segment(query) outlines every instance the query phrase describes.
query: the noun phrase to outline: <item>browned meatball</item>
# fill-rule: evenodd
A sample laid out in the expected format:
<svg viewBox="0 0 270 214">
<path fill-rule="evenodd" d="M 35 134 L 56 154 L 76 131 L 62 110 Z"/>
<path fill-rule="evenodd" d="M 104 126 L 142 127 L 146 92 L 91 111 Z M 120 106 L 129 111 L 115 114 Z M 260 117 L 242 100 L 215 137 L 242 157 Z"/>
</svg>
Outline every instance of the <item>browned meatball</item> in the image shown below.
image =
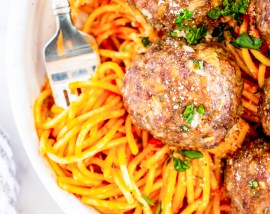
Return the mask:
<svg viewBox="0 0 270 214">
<path fill-rule="evenodd" d="M 270 0 L 255 0 L 255 12 L 256 24 L 263 38 L 263 40 L 264 38 L 269 45 L 270 43 Z"/>
<path fill-rule="evenodd" d="M 225 183 L 227 194 L 231 199 L 231 214 L 270 214 L 270 140 L 261 139 L 253 140 L 243 147 L 238 150 L 233 156 L 227 160 L 227 164 L 225 172 Z"/>
<path fill-rule="evenodd" d="M 208 28 L 212 28 L 212 26 L 216 21 L 209 18 L 207 15 L 208 12 L 215 7 L 222 5 L 222 0 L 206 0 L 202 1 L 198 0 L 129 0 L 130 5 L 132 5 L 138 9 L 145 16 L 149 23 L 153 24 L 155 28 L 164 30 L 169 31 L 173 30 L 175 27 L 175 23 L 176 15 L 181 13 L 185 9 L 193 12 L 192 20 L 184 21 L 183 24 L 193 27 L 196 26 L 204 25 L 208 27 Z"/>
<path fill-rule="evenodd" d="M 228 131 L 238 120 L 241 110 L 240 106 L 241 100 L 242 82 L 238 66 L 228 58 L 228 54 L 222 47 L 217 44 L 213 43 L 200 44 L 195 46 L 188 46 L 176 39 L 166 39 L 162 45 L 153 45 L 146 54 L 140 55 L 135 59 L 125 75 L 123 89 L 122 89 L 125 105 L 132 118 L 133 122 L 143 129 L 148 130 L 157 138 L 168 144 L 176 146 L 185 146 L 209 148 L 213 147 L 218 144 L 225 136 Z"/>
<path fill-rule="evenodd" d="M 262 91 L 261 98 L 259 104 L 259 112 L 258 110 L 259 115 L 261 118 L 263 129 L 266 134 L 270 136 L 270 78 L 268 78 L 267 80 L 266 78 L 265 84 Z"/>
</svg>

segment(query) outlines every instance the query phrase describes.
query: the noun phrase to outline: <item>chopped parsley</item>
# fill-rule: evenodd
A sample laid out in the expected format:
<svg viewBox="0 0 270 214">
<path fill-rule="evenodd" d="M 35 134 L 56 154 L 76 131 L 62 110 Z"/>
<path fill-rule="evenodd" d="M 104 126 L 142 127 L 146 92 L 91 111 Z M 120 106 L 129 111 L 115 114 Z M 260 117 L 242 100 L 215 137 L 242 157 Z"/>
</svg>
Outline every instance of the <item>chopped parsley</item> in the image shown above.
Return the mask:
<svg viewBox="0 0 270 214">
<path fill-rule="evenodd" d="M 149 41 L 149 37 L 141 37 L 141 41 L 144 47 L 146 47 L 152 44 L 153 43 Z"/>
<path fill-rule="evenodd" d="M 212 19 L 218 19 L 221 15 L 221 9 L 218 7 L 217 7 L 213 8 L 213 9 L 209 11 L 207 15 Z"/>
<path fill-rule="evenodd" d="M 197 113 L 198 111 L 198 114 L 203 115 L 205 112 L 204 106 L 201 104 L 202 105 L 198 105 L 200 106 L 196 109 L 194 105 L 188 105 L 184 111 L 182 115 L 183 117 L 184 118 L 185 118 L 188 123 L 191 124 L 194 117 L 195 111 L 195 109 Z"/>
<path fill-rule="evenodd" d="M 162 45 L 164 42 L 161 40 L 157 41 L 158 46 L 159 45 Z"/>
<path fill-rule="evenodd" d="M 188 126 L 184 125 L 183 125 L 180 127 L 182 131 L 189 131 L 190 129 Z"/>
<path fill-rule="evenodd" d="M 173 156 L 174 154 L 173 152 L 172 154 L 173 164 L 176 171 L 179 172 L 183 172 L 190 168 L 190 164 L 189 160 L 184 160 L 184 161 L 179 158 Z M 199 151 L 185 150 L 181 150 L 183 151 L 178 152 L 180 151 L 176 152 L 180 154 L 184 157 L 191 159 L 195 159 L 202 158 L 203 156 L 203 154 Z"/>
<path fill-rule="evenodd" d="M 177 26 L 177 30 L 185 30 L 187 31 L 186 35 L 186 39 L 189 45 L 190 44 L 195 44 L 193 45 L 200 43 L 201 40 L 205 37 L 207 32 L 207 28 L 203 25 L 199 27 L 195 27 L 183 26 L 179 25 L 181 26 Z"/>
<path fill-rule="evenodd" d="M 154 201 L 147 196 L 143 194 L 142 193 L 142 198 L 146 201 L 149 206 L 152 206 L 156 203 Z"/>
<path fill-rule="evenodd" d="M 248 184 L 248 186 L 252 189 L 254 189 L 258 187 L 259 185 L 258 181 L 256 180 L 252 180 L 254 181 L 250 181 Z"/>
<path fill-rule="evenodd" d="M 182 30 L 186 31 L 186 39 L 188 44 L 197 44 L 205 37 L 207 32 L 207 28 L 203 25 L 199 27 L 190 27 L 182 24 L 183 21 L 186 20 L 191 20 L 191 19 L 193 15 L 193 11 L 190 11 L 186 9 L 184 9 L 181 13 L 176 15 L 175 23 L 177 26 L 175 30 Z M 178 32 L 177 32 L 173 30 L 173 31 L 167 34 L 167 36 L 178 37 Z"/>
<path fill-rule="evenodd" d="M 262 44 L 262 40 L 260 38 L 252 37 L 250 38 L 247 33 L 243 32 L 245 33 L 240 34 L 240 35 L 234 42 L 230 42 L 234 47 L 239 48 L 248 48 L 252 49 L 259 50 Z"/>
<path fill-rule="evenodd" d="M 190 162 L 187 160 L 183 161 L 179 158 L 171 157 L 173 158 L 173 162 L 175 170 L 178 172 L 183 172 L 190 168 Z"/>
<path fill-rule="evenodd" d="M 240 0 L 236 1 L 232 0 L 223 0 L 223 8 L 217 7 L 214 8 L 208 12 L 208 16 L 213 19 L 217 19 L 221 16 L 229 16 L 235 19 L 239 22 L 241 21 L 241 15 L 246 13 L 249 1 L 247 0 Z"/>
<path fill-rule="evenodd" d="M 235 30 L 234 27 L 229 27 L 224 30 L 229 31 L 232 38 L 236 38 L 236 36 L 234 34 Z"/>
<path fill-rule="evenodd" d="M 195 109 L 194 105 L 188 105 L 184 111 L 183 116 L 185 118 L 190 125 L 192 121 L 194 116 L 194 107 Z"/>
<path fill-rule="evenodd" d="M 192 159 L 196 159 L 203 158 L 203 154 L 199 151 L 187 150 L 183 150 L 179 152 L 181 153 L 180 154 L 184 156 L 185 157 Z"/>
<path fill-rule="evenodd" d="M 202 61 L 194 60 L 193 62 L 197 67 L 198 65 L 198 67 L 201 71 L 203 68 L 203 61 L 201 60 Z"/>
<path fill-rule="evenodd" d="M 204 106 L 202 104 L 198 107 L 197 112 L 201 115 L 203 115 L 205 111 Z"/>
<path fill-rule="evenodd" d="M 167 36 L 172 37 L 178 37 L 178 32 L 176 31 L 171 31 L 171 32 L 167 34 Z"/>
<path fill-rule="evenodd" d="M 200 43 L 201 40 L 205 37 L 207 32 L 207 28 L 204 26 L 202 26 L 198 28 L 196 27 L 189 29 L 189 31 L 186 36 L 186 37 L 188 44 L 196 44 Z"/>
<path fill-rule="evenodd" d="M 193 11 L 190 11 L 186 9 L 184 9 L 181 13 L 176 15 L 175 23 L 177 24 L 181 24 L 184 20 L 191 20 L 191 18 L 193 15 Z"/>
</svg>

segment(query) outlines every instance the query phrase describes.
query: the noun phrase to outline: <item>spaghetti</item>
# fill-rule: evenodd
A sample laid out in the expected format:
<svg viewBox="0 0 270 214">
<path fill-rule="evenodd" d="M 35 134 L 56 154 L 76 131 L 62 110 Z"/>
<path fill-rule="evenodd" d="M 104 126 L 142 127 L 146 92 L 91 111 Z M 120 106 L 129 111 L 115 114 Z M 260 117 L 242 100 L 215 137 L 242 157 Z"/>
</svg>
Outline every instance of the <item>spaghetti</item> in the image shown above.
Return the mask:
<svg viewBox="0 0 270 214">
<path fill-rule="evenodd" d="M 94 36 L 97 41 L 102 63 L 97 69 L 95 76 L 89 81 L 72 83 L 69 88 L 74 89 L 81 88 L 82 92 L 77 101 L 70 104 L 66 110 L 54 105 L 50 88 L 47 81 L 34 105 L 34 115 L 37 132 L 40 139 L 40 151 L 48 161 L 56 175 L 59 187 L 73 194 L 83 202 L 94 207 L 102 213 L 167 213 L 180 213 L 184 214 L 197 213 L 228 213 L 231 205 L 225 196 L 222 178 L 222 160 L 224 153 L 232 153 L 241 145 L 250 128 L 248 124 L 244 119 L 258 123 L 257 108 L 260 94 L 256 93 L 263 84 L 267 67 L 270 61 L 261 52 L 245 49 L 239 50 L 230 45 L 228 35 L 225 44 L 235 57 L 243 72 L 257 81 L 259 85 L 245 78 L 244 83 L 243 102 L 245 117 L 239 121 L 220 147 L 208 151 L 200 150 L 203 156 L 196 159 L 190 159 L 178 153 L 176 149 L 163 144 L 154 138 L 148 133 L 135 127 L 123 106 L 121 94 L 122 81 L 126 67 L 130 65 L 135 55 L 148 49 L 141 42 L 141 37 L 148 37 L 151 42 L 158 42 L 158 33 L 146 23 L 144 19 L 129 8 L 124 0 L 101 1 L 71 0 L 72 17 L 77 27 Z M 190 165 L 186 171 L 176 171 L 174 164 L 175 159 Z M 248 18 L 245 18 L 243 23 L 240 27 L 241 31 L 248 31 Z M 253 55 L 258 61 L 254 61 Z"/>
</svg>

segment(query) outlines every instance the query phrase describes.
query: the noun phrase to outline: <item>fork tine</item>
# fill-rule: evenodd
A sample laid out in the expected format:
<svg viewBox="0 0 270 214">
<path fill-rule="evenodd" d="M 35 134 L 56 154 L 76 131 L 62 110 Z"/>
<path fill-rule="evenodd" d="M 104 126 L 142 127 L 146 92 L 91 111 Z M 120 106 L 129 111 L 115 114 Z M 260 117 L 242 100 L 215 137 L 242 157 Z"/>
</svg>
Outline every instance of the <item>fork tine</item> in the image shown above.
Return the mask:
<svg viewBox="0 0 270 214">
<path fill-rule="evenodd" d="M 54 36 L 47 44 L 44 49 L 44 61 L 50 83 L 53 93 L 55 103 L 60 106 L 66 108 L 69 104 L 77 99 L 79 93 L 72 93 L 68 87 L 69 83 L 76 81 L 88 80 L 94 73 L 95 69 L 99 63 L 100 59 L 96 49 L 92 47 L 88 44 L 94 44 L 95 42 L 94 38 L 77 30 L 73 25 L 71 21 L 69 4 L 67 0 L 53 0 L 53 9 L 56 16 L 57 24 L 57 30 Z"/>
</svg>

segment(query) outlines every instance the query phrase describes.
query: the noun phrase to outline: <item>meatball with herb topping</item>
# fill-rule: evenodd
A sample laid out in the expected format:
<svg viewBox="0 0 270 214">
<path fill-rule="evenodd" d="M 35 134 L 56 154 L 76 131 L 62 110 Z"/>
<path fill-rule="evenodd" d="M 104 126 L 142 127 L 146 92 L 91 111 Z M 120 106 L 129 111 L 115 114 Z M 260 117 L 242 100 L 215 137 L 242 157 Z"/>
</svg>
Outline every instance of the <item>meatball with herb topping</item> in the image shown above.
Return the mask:
<svg viewBox="0 0 270 214">
<path fill-rule="evenodd" d="M 243 85 L 239 67 L 230 58 L 230 54 L 223 49 L 223 47 L 216 43 L 207 43 L 194 46 L 187 46 L 183 41 L 171 38 L 167 38 L 161 45 L 153 45 L 146 54 L 141 54 L 135 59 L 125 75 L 122 91 L 125 105 L 132 119 L 133 123 L 139 127 L 148 131 L 157 138 L 170 145 L 177 146 L 183 146 L 207 148 L 212 148 L 220 143 L 234 124 L 237 122 L 241 113 L 241 94 Z"/>
<path fill-rule="evenodd" d="M 251 141 L 237 151 L 231 158 L 227 159 L 227 164 L 225 172 L 225 183 L 227 194 L 231 199 L 231 214 L 270 214 L 270 141 L 266 139 L 260 138 Z"/>
<path fill-rule="evenodd" d="M 222 5 L 222 0 L 207 0 L 203 1 L 195 0 L 128 0 L 129 4 L 132 5 L 140 11 L 148 21 L 151 24 L 156 28 L 160 30 L 170 31 L 175 30 L 176 24 L 175 22 L 180 22 L 185 25 L 191 27 L 198 27 L 204 25 L 209 28 L 210 28 L 217 23 L 217 20 L 210 19 L 207 14 L 211 10 L 216 7 Z"/>
</svg>

